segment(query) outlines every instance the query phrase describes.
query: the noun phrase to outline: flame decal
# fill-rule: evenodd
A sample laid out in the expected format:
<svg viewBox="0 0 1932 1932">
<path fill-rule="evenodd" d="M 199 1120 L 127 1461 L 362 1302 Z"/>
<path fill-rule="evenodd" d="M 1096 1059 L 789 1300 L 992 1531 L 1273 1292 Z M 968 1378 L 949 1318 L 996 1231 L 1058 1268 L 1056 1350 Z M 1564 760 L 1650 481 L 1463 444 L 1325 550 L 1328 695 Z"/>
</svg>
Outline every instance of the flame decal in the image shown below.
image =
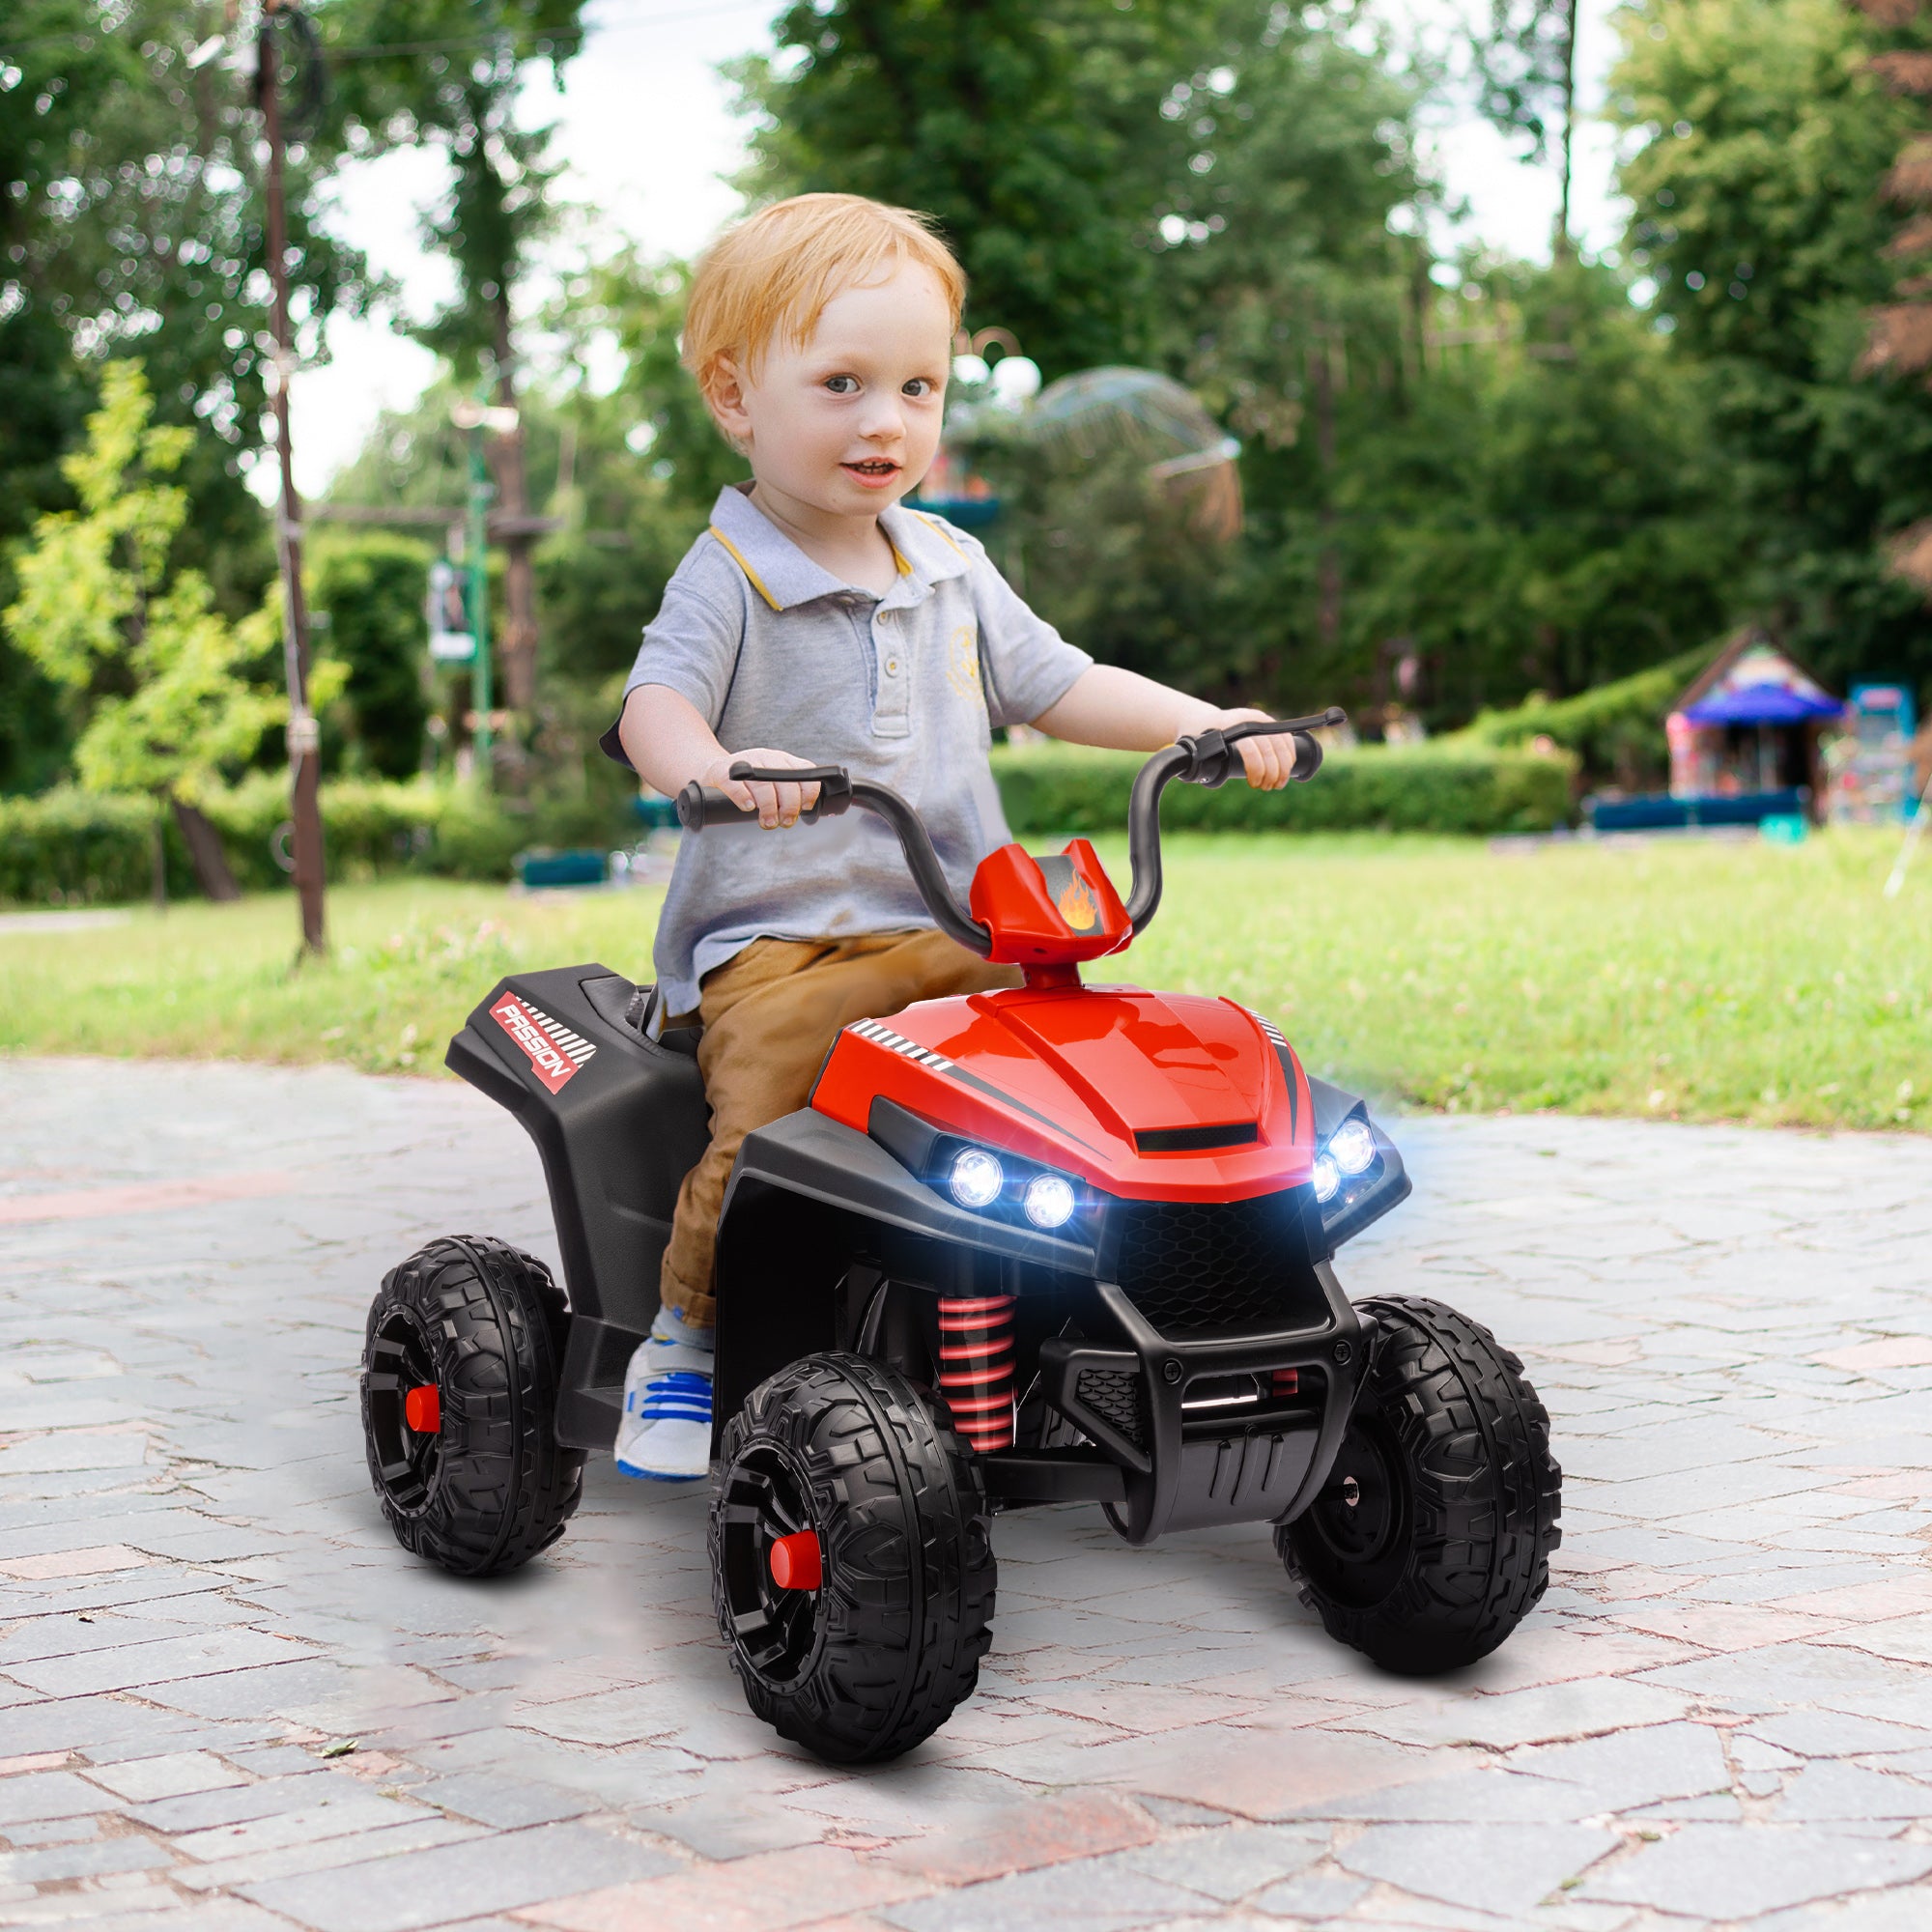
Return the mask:
<svg viewBox="0 0 1932 1932">
<path fill-rule="evenodd" d="M 1077 872 L 1056 901 L 1059 914 L 1071 929 L 1081 932 L 1092 931 L 1097 923 L 1098 909 L 1094 895 Z"/>
</svg>

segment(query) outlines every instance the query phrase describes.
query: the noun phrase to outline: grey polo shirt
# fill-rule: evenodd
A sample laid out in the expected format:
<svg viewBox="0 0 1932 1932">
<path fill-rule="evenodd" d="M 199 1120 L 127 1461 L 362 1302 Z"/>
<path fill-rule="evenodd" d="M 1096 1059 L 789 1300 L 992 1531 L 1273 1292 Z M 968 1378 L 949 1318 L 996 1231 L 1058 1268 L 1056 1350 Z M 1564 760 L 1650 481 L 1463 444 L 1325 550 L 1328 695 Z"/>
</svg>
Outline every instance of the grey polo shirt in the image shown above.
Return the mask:
<svg viewBox="0 0 1932 1932">
<path fill-rule="evenodd" d="M 962 901 L 979 861 L 1009 838 L 988 762 L 992 726 L 1032 721 L 1058 701 L 1094 661 L 1028 610 L 971 536 L 936 516 L 895 505 L 879 520 L 898 558 L 898 579 L 884 597 L 839 581 L 797 548 L 736 486 L 720 493 L 711 526 L 683 558 L 644 637 L 624 695 L 646 683 L 677 691 L 703 716 L 727 751 L 770 746 L 894 787 L 918 809 Z M 655 970 L 669 1013 L 696 1009 L 702 977 L 757 938 L 819 939 L 930 926 L 895 838 L 871 813 L 856 811 L 785 830 L 721 827 L 684 838 L 655 939 Z M 613 724 L 601 741 L 608 753 L 627 765 Z"/>
</svg>

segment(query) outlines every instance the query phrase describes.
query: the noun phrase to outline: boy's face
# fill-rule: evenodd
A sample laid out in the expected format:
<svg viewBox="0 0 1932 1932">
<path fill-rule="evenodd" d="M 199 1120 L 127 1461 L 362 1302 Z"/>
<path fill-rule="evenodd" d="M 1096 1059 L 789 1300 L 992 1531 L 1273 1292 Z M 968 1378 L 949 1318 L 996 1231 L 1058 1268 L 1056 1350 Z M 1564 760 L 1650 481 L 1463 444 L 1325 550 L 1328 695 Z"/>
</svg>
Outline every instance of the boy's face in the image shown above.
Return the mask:
<svg viewBox="0 0 1932 1932">
<path fill-rule="evenodd" d="M 900 261 L 888 278 L 843 290 L 828 301 L 810 337 L 803 345 L 776 340 L 750 374 L 727 367 L 711 402 L 721 424 L 748 453 L 758 486 L 822 515 L 872 518 L 909 493 L 926 473 L 939 444 L 953 323 L 938 278 L 919 264 Z"/>
</svg>

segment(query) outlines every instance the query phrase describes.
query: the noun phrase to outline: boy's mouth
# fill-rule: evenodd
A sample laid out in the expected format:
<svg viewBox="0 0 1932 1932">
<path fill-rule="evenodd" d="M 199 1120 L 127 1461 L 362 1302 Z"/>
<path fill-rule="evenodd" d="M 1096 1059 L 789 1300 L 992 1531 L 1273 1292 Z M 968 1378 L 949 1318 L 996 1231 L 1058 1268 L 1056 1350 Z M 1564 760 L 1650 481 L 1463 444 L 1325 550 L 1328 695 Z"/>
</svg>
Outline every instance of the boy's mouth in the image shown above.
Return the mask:
<svg viewBox="0 0 1932 1932">
<path fill-rule="evenodd" d="M 901 471 L 902 466 L 895 461 L 881 457 L 844 463 L 840 467 L 864 487 L 882 488 L 894 481 Z"/>
</svg>

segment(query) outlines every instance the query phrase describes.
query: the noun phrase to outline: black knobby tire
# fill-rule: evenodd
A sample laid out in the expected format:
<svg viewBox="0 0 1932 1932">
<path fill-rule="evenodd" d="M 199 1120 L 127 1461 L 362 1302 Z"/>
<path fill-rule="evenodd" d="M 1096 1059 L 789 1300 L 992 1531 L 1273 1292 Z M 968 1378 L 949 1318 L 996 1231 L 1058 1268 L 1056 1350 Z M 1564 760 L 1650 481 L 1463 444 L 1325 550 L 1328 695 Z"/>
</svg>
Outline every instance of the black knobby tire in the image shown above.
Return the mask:
<svg viewBox="0 0 1932 1932">
<path fill-rule="evenodd" d="M 385 1517 L 402 1546 L 457 1575 L 482 1577 L 515 1569 L 559 1538 L 580 1498 L 583 1453 L 558 1444 L 554 1423 L 568 1315 L 565 1299 L 542 1263 L 494 1238 L 471 1236 L 435 1239 L 386 1275 L 370 1310 L 365 1340 L 360 1407 L 371 1476 Z M 402 1411 L 408 1389 L 430 1384 L 438 1388 L 441 1427 L 432 1435 L 410 1431 Z"/>
<path fill-rule="evenodd" d="M 1415 1297 L 1376 1297 L 1358 1304 L 1378 1330 L 1364 1394 L 1324 1488 L 1299 1518 L 1276 1530 L 1277 1548 L 1330 1634 L 1396 1672 L 1431 1674 L 1468 1664 L 1497 1648 L 1548 1588 L 1549 1555 L 1560 1543 L 1560 1469 L 1550 1456 L 1548 1415 L 1514 1356 L 1481 1324 L 1438 1302 Z"/>
<path fill-rule="evenodd" d="M 756 1387 L 724 1430 L 709 1531 L 714 1608 L 751 1709 L 784 1736 L 833 1762 L 857 1763 L 895 1758 L 928 1737 L 976 1688 L 979 1662 L 989 1645 L 996 1583 L 987 1501 L 978 1467 L 941 1407 L 899 1373 L 859 1355 L 826 1352 L 803 1358 Z M 816 1592 L 780 1590 L 771 1579 L 769 1550 L 775 1537 L 807 1529 L 817 1534 L 824 1576 Z"/>
</svg>

